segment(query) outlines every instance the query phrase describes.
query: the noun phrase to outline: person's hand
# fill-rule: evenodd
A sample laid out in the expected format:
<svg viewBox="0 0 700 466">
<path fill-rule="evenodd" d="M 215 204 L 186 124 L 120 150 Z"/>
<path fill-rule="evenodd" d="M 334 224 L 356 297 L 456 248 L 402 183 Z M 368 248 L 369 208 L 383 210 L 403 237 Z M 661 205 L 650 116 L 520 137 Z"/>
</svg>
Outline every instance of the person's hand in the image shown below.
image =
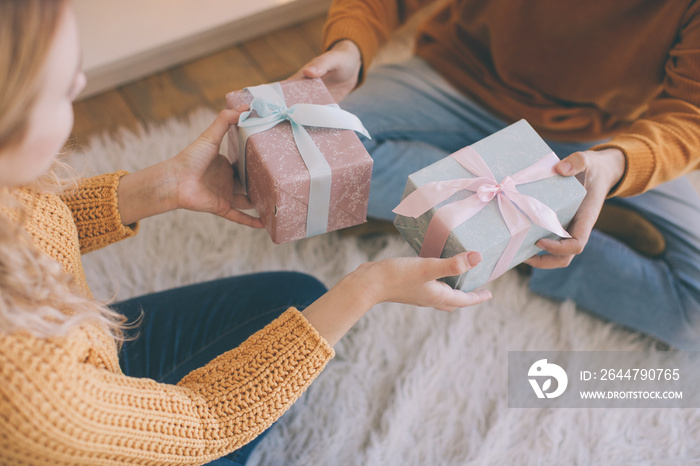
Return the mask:
<svg viewBox="0 0 700 466">
<path fill-rule="evenodd" d="M 235 110 L 223 110 L 218 116 L 211 126 L 202 133 L 193 143 L 167 162 L 171 179 L 176 180 L 175 191 L 176 207 L 196 211 L 212 213 L 235 222 L 256 228 L 263 228 L 259 219 L 239 210 L 253 208 L 245 195 L 234 193 L 235 176 L 230 162 L 218 152 L 220 145 L 231 124 L 237 124 L 240 112 Z"/>
<path fill-rule="evenodd" d="M 315 78 L 321 78 L 336 102 L 340 102 L 356 87 L 362 65 L 362 60 L 360 51 L 356 44 L 349 40 L 343 40 L 338 42 L 328 51 L 314 58 L 288 79 Z"/>
<path fill-rule="evenodd" d="M 615 185 L 619 182 L 623 175 L 626 167 L 625 155 L 617 149 L 604 149 L 599 151 L 592 150 L 573 153 L 558 163 L 556 167 L 557 172 L 564 176 L 577 176 L 582 182 L 587 191 L 583 201 L 568 227 L 568 231 L 571 237 L 558 240 L 544 239 L 538 241 L 536 245 L 549 253 L 532 257 L 524 262 L 536 268 L 548 269 L 564 267 L 568 266 L 575 256 L 583 251 L 595 223 L 599 215 L 605 199 Z"/>
<path fill-rule="evenodd" d="M 479 252 L 470 252 L 443 259 L 433 258 L 393 258 L 363 265 L 345 277 L 340 282 L 302 312 L 305 317 L 332 346 L 374 305 L 383 302 L 394 302 L 434 308 L 445 311 L 451 311 L 457 308 L 478 304 L 492 298 L 491 293 L 485 289 L 468 292 L 453 289 L 445 283 L 436 280 L 443 277 L 462 274 L 476 266 L 482 258 Z"/>
<path fill-rule="evenodd" d="M 478 304 L 491 298 L 491 292 L 484 289 L 468 292 L 456 290 L 438 279 L 443 277 L 460 275 L 470 270 L 481 262 L 482 256 L 479 252 L 460 253 L 450 258 L 392 258 L 373 263 L 362 264 L 351 276 L 356 275 L 358 280 L 366 280 L 366 294 L 371 303 L 393 302 L 425 307 L 431 307 L 444 311 L 453 311 L 454 309 Z"/>
</svg>

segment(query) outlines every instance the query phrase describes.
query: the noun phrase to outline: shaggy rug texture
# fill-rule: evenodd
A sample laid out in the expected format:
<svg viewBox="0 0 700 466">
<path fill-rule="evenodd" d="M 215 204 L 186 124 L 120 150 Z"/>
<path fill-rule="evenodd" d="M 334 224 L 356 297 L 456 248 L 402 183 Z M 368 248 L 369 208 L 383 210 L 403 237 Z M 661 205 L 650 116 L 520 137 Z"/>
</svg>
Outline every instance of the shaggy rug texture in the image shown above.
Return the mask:
<svg viewBox="0 0 700 466">
<path fill-rule="evenodd" d="M 700 409 L 508 409 L 507 376 L 507 351 L 604 350 L 641 350 L 657 348 L 657 342 L 586 314 L 570 302 L 555 302 L 530 293 L 526 278 L 512 270 L 488 286 L 495 298 L 481 305 L 449 313 L 389 303 L 376 306 L 336 345 L 336 356 L 300 400 L 279 420 L 251 457 L 250 465 L 348 466 L 519 465 L 700 465 Z M 271 270 L 293 270 L 312 273 L 330 287 L 362 263 L 397 256 L 414 256 L 413 251 L 397 234 L 362 238 L 332 233 L 284 245 L 274 245 L 264 231 L 249 229 L 206 214 L 178 211 L 143 221 L 138 236 L 83 257 L 89 283 L 96 297 L 116 300 L 226 276 Z M 186 121 L 172 120 L 163 125 L 112 137 L 98 136 L 76 156 L 76 162 L 88 175 L 123 169 L 134 171 L 175 155 L 214 120 L 214 112 L 200 110 Z M 409 57 L 413 20 L 379 55 L 379 63 Z M 694 176 L 695 186 L 700 188 L 700 177 Z"/>
<path fill-rule="evenodd" d="M 557 303 L 530 293 L 526 278 L 512 270 L 488 286 L 495 298 L 481 305 L 449 313 L 397 304 L 376 305 L 336 346 L 337 355 L 301 399 L 279 421 L 251 458 L 252 465 L 405 465 L 682 464 L 700 464 L 700 411 L 687 409 L 515 409 L 507 407 L 507 355 L 509 350 L 641 350 L 655 348 L 655 341 L 585 314 L 571 302 Z M 91 289 L 99 298 L 119 300 L 142 294 L 231 275 L 270 270 L 294 270 L 312 273 L 330 287 L 363 262 L 415 254 L 397 234 L 369 238 L 347 237 L 336 232 L 284 245 L 274 245 L 263 230 L 253 230 L 206 214 L 178 211 L 143 221 L 138 236 L 83 257 Z M 88 175 L 121 169 L 134 171 L 175 155 L 215 119 L 214 112 L 200 111 L 185 121 L 174 120 L 135 134 L 124 132 L 115 138 L 97 137 L 74 160 Z"/>
</svg>

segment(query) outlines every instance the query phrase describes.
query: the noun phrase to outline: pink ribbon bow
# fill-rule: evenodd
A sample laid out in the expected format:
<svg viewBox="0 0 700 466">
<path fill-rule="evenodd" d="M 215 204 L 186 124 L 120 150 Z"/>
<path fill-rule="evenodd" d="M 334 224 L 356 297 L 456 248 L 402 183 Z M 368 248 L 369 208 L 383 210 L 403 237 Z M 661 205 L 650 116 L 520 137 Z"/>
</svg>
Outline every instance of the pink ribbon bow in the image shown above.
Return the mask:
<svg viewBox="0 0 700 466">
<path fill-rule="evenodd" d="M 459 191 L 466 190 L 476 192 L 472 196 L 440 207 L 433 216 L 427 229 L 420 253 L 420 257 L 440 257 L 450 232 L 476 214 L 495 198 L 511 236 L 509 242 L 496 265 L 489 279 L 491 281 L 506 272 L 530 229 L 530 221 L 564 238 L 571 237 L 560 224 L 555 212 L 545 204 L 532 197 L 517 192 L 516 185 L 538 181 L 557 175 L 553 167 L 560 161 L 556 155 L 552 152 L 530 166 L 511 176 L 505 177 L 499 184 L 482 157 L 469 145 L 451 156 L 463 167 L 476 176 L 475 178 L 431 182 L 417 188 L 402 201 L 392 212 L 403 216 L 417 218 Z"/>
</svg>

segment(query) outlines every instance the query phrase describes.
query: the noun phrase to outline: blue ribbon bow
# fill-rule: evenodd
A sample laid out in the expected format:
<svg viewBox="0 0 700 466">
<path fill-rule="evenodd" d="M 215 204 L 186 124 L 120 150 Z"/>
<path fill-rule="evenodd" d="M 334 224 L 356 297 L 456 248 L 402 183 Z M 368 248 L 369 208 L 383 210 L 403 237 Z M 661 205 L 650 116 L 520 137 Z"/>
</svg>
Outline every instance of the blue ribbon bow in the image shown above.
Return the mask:
<svg viewBox="0 0 700 466">
<path fill-rule="evenodd" d="M 255 97 L 250 105 L 250 110 L 242 113 L 239 119 L 239 171 L 244 189 L 246 189 L 245 147 L 249 137 L 260 132 L 264 132 L 285 121 L 290 121 L 295 142 L 310 175 L 310 183 L 306 233 L 307 238 L 327 231 L 331 192 L 332 175 L 330 166 L 304 127 L 309 126 L 353 130 L 371 139 L 370 135 L 356 116 L 342 109 L 336 104 L 322 105 L 300 103 L 287 107 L 283 91 L 279 83 L 263 85 L 245 88 Z M 258 115 L 252 117 L 253 112 Z"/>
</svg>

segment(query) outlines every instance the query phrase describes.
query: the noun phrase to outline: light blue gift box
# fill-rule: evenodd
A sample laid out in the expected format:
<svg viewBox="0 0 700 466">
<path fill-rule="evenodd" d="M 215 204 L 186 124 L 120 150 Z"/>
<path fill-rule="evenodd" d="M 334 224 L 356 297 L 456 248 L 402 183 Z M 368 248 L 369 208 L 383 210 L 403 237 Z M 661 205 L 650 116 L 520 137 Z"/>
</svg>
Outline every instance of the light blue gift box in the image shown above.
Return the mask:
<svg viewBox="0 0 700 466">
<path fill-rule="evenodd" d="M 445 281 L 454 288 L 469 291 L 484 285 L 488 280 L 511 237 L 495 198 L 474 216 L 451 231 L 445 244 L 441 257 L 450 257 L 465 251 L 480 251 L 483 257 L 482 262 L 470 271 L 460 276 L 446 277 Z M 521 120 L 477 142 L 471 146 L 485 161 L 497 181 L 528 167 L 553 152 L 525 120 Z M 555 176 L 539 181 L 517 185 L 517 190 L 544 203 L 555 212 L 560 223 L 566 228 L 579 207 L 586 193 L 585 189 L 575 177 Z M 431 182 L 476 177 L 451 157 L 447 157 L 409 176 L 403 196 L 407 196 L 419 187 Z M 462 190 L 417 218 L 397 215 L 394 224 L 404 238 L 418 253 L 421 249 L 425 234 L 431 219 L 440 206 L 472 196 L 475 192 Z M 560 239 L 557 235 L 531 222 L 529 231 L 508 268 L 512 268 L 541 251 L 534 243 L 543 238 Z"/>
</svg>

